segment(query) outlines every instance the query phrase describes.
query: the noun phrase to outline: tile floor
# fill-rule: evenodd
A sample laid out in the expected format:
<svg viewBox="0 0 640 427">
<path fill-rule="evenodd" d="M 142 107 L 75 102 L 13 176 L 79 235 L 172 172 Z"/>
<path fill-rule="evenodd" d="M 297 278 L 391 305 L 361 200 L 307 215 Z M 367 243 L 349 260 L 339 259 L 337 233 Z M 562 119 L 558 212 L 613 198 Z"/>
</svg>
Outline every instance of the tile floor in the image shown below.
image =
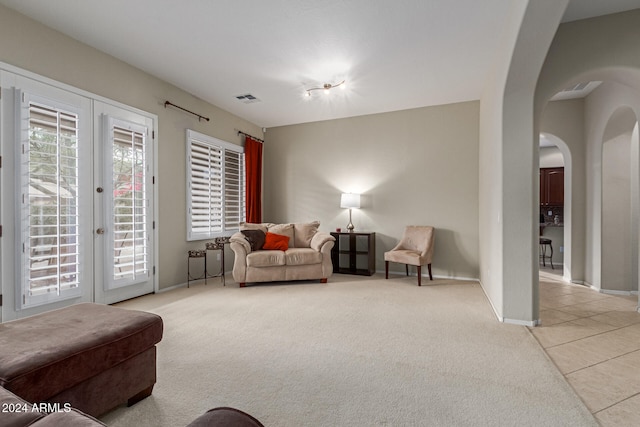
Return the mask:
<svg viewBox="0 0 640 427">
<path fill-rule="evenodd" d="M 636 311 L 638 304 L 638 296 L 616 296 L 599 293 L 584 286 L 568 283 L 561 280 L 561 271 L 540 267 L 540 296 L 541 326 L 529 329 L 602 426 L 640 426 L 640 314 Z"/>
</svg>

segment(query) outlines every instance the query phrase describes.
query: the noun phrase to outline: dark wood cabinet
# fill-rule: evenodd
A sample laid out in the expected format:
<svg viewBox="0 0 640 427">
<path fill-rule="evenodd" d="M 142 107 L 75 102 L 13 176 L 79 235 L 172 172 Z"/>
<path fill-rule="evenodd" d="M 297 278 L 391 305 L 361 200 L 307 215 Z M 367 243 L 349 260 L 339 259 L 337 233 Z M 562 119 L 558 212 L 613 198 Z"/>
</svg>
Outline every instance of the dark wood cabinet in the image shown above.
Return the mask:
<svg viewBox="0 0 640 427">
<path fill-rule="evenodd" d="M 540 168 L 540 206 L 564 206 L 564 168 Z"/>
<path fill-rule="evenodd" d="M 331 232 L 330 234 L 337 239 L 332 250 L 333 273 L 353 274 L 372 276 L 375 272 L 375 232 Z"/>
</svg>

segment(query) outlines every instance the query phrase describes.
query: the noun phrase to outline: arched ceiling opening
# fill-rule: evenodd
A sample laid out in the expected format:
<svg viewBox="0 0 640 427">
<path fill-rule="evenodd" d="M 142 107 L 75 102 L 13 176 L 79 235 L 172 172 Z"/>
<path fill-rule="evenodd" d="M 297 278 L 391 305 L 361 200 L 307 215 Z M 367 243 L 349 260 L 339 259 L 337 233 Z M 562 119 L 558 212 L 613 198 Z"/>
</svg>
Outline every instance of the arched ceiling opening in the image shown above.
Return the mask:
<svg viewBox="0 0 640 427">
<path fill-rule="evenodd" d="M 637 118 L 632 108 L 625 106 L 621 106 L 611 116 L 605 128 L 603 136 L 603 141 L 609 141 L 621 135 L 632 132 L 633 129 L 637 122 Z"/>
</svg>

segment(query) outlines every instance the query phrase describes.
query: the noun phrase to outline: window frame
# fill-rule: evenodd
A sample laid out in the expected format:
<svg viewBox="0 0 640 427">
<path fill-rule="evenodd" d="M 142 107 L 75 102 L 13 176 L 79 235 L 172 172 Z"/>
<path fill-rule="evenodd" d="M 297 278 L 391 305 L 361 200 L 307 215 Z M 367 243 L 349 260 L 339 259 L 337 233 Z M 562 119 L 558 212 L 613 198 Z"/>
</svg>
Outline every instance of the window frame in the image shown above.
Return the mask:
<svg viewBox="0 0 640 427">
<path fill-rule="evenodd" d="M 246 220 L 246 180 L 244 154 L 244 147 L 234 144 L 188 129 L 186 135 L 186 175 L 187 187 L 186 191 L 187 197 L 187 241 L 206 240 L 223 236 L 228 236 L 235 232 L 239 231 L 240 224 Z M 220 200 L 220 217 L 213 220 L 208 220 L 208 226 L 206 231 L 195 229 L 193 222 L 193 195 L 194 177 L 192 151 L 194 142 L 209 149 L 219 150 L 219 166 L 208 163 L 208 170 L 217 172 L 220 183 L 220 191 L 212 194 L 212 190 L 215 185 L 209 184 L 209 194 L 207 203 L 209 207 L 209 217 L 211 218 L 212 199 L 216 195 Z M 230 221 L 228 216 L 232 213 L 227 211 L 226 193 L 230 193 L 232 184 L 227 182 L 228 173 L 233 173 L 239 185 L 239 191 L 237 221 Z M 227 170 L 226 161 L 227 151 L 238 155 L 239 161 L 236 173 Z"/>
</svg>

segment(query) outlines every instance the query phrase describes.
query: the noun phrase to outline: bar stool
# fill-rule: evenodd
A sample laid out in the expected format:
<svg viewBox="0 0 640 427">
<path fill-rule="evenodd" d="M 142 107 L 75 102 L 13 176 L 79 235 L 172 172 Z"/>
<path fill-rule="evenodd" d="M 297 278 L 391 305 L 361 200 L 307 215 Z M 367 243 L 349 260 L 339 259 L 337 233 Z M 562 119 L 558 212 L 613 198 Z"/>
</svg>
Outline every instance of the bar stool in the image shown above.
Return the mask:
<svg viewBox="0 0 640 427">
<path fill-rule="evenodd" d="M 548 258 L 550 262 L 552 270 L 554 268 L 552 260 L 553 254 L 552 240 L 547 238 L 539 237 L 540 253 L 540 257 L 542 260 L 543 264 L 546 268 L 545 260 Z M 550 255 L 547 255 L 547 245 L 550 251 Z"/>
</svg>

